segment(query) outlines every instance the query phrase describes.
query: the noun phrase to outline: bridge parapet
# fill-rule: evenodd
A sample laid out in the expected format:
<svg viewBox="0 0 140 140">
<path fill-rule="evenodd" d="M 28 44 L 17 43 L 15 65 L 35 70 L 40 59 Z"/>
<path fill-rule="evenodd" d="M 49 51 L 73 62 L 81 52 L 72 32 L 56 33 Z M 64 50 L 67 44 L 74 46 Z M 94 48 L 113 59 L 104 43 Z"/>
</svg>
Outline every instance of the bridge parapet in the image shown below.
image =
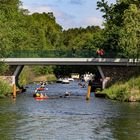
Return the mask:
<svg viewBox="0 0 140 140">
<path fill-rule="evenodd" d="M 8 64 L 9 65 L 98 65 L 96 66 L 101 65 L 109 65 L 110 67 L 110 65 L 114 66 L 112 65 L 121 66 L 140 66 L 140 59 L 136 60 L 132 59 L 116 58 L 2 58 L 4 59 L 0 59 L 0 61 Z"/>
<path fill-rule="evenodd" d="M 104 58 L 127 58 L 127 57 L 124 53 L 120 53 L 106 52 L 102 55 L 98 55 L 96 52 L 96 50 L 74 50 L 76 51 L 70 50 L 41 50 L 43 51 L 39 50 L 21 50 L 19 51 L 13 51 L 15 52 L 11 51 L 7 56 L 4 57 L 11 58 L 94 58 L 92 57 L 97 58 L 101 57 Z"/>
</svg>

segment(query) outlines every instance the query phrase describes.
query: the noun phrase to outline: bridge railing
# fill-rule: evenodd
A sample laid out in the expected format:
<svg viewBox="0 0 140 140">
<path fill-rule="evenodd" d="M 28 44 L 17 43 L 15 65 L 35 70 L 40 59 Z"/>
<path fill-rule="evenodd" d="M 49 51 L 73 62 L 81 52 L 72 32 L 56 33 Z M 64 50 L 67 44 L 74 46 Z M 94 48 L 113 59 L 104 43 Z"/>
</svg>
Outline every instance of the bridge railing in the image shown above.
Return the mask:
<svg viewBox="0 0 140 140">
<path fill-rule="evenodd" d="M 95 52 L 97 51 L 89 50 L 78 50 L 74 51 L 68 50 L 48 50 L 42 51 L 44 50 L 40 51 L 36 50 L 37 51 L 27 50 L 21 50 L 23 51 L 19 50 L 21 51 L 15 51 L 11 52 L 7 55 L 4 57 L 11 58 L 94 58 L 92 57 L 96 58 L 100 57 L 105 58 L 126 58 L 126 57 L 123 53 L 119 53 L 105 52 L 104 55 L 100 56 Z"/>
</svg>

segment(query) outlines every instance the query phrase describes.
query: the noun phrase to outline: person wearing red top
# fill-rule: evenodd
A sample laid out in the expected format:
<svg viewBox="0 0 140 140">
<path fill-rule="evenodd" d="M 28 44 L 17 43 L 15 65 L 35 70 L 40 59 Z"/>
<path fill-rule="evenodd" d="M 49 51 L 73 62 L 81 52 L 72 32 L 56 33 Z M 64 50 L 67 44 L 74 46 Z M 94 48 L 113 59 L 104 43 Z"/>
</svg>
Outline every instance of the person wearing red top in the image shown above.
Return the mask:
<svg viewBox="0 0 140 140">
<path fill-rule="evenodd" d="M 105 53 L 103 49 L 98 49 L 96 52 L 98 56 L 103 56 L 104 54 Z"/>
</svg>

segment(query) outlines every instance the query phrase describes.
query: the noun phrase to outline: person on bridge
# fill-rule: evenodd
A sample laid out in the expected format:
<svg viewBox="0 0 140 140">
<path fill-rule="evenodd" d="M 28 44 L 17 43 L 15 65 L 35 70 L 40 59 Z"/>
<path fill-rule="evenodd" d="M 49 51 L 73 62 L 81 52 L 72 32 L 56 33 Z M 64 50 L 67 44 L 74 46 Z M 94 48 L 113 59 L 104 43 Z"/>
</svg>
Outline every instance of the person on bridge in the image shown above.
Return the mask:
<svg viewBox="0 0 140 140">
<path fill-rule="evenodd" d="M 96 54 L 101 57 L 105 54 L 104 50 L 102 49 L 97 49 Z"/>
</svg>

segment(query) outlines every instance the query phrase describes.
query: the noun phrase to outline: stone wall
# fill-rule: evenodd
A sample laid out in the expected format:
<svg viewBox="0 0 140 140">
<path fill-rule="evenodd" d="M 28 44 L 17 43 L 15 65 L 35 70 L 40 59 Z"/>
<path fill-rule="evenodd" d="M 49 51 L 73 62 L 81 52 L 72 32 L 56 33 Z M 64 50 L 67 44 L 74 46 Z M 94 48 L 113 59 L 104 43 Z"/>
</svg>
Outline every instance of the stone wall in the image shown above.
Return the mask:
<svg viewBox="0 0 140 140">
<path fill-rule="evenodd" d="M 17 66 L 9 66 L 9 69 L 4 73 L 0 75 L 0 80 L 3 80 L 6 81 L 11 87 L 13 83 L 13 76 L 11 75 L 13 75 L 15 71 Z"/>
<path fill-rule="evenodd" d="M 140 75 L 140 67 L 134 67 L 118 66 L 103 66 L 101 67 L 105 76 L 105 77 L 109 77 L 109 79 L 110 79 L 108 84 L 110 85 L 118 81 L 127 80 L 136 75 Z"/>
<path fill-rule="evenodd" d="M 13 76 L 0 76 L 0 80 L 6 81 L 10 86 L 12 86 L 13 80 Z"/>
</svg>

